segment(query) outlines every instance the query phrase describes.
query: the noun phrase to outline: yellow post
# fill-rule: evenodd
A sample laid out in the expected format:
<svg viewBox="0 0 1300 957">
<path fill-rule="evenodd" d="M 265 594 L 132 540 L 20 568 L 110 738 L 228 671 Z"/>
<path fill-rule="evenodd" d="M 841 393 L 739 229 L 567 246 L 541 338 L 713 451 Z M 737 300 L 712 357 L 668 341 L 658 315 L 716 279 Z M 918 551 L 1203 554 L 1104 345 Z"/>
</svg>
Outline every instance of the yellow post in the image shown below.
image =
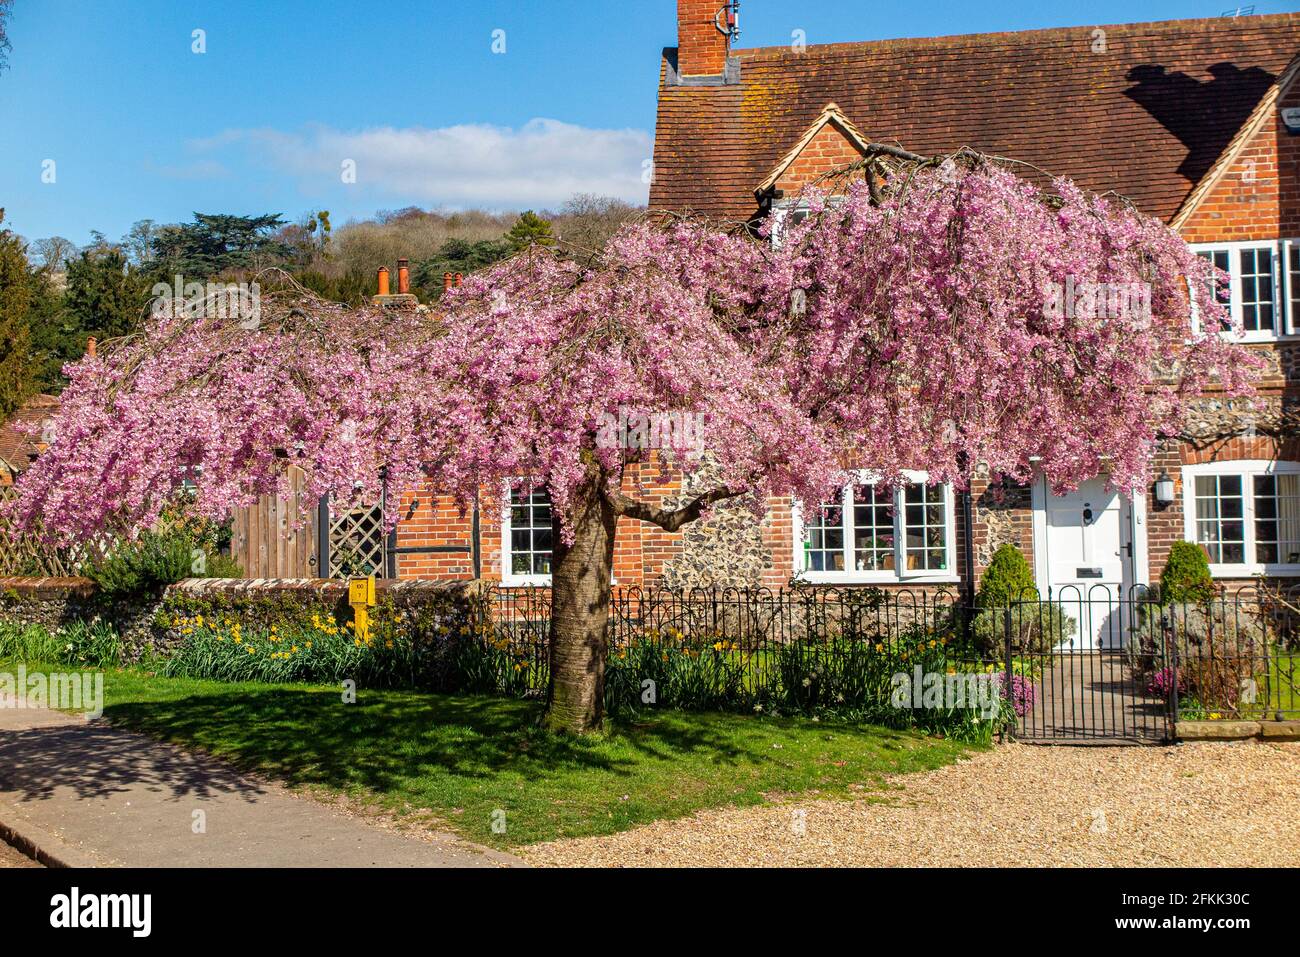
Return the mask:
<svg viewBox="0 0 1300 957">
<path fill-rule="evenodd" d="M 363 578 L 354 578 L 349 580 L 349 603 L 353 610 L 353 622 L 355 635 L 365 641 L 368 637 L 370 625 L 369 620 L 369 609 L 376 605 L 376 591 L 374 574 Z"/>
</svg>

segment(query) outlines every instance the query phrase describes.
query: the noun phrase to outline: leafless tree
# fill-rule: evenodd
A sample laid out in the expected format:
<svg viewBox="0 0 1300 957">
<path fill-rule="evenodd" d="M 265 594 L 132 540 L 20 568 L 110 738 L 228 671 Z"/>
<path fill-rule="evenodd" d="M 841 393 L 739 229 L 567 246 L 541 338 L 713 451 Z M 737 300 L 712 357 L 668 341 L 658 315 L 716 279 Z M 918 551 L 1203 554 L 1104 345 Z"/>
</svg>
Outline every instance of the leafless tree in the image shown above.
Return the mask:
<svg viewBox="0 0 1300 957">
<path fill-rule="evenodd" d="M 48 238 L 36 240 L 32 245 L 32 249 L 36 263 L 51 272 L 63 272 L 68 260 L 77 254 L 77 247 L 69 240 L 60 236 L 53 236 Z"/>
</svg>

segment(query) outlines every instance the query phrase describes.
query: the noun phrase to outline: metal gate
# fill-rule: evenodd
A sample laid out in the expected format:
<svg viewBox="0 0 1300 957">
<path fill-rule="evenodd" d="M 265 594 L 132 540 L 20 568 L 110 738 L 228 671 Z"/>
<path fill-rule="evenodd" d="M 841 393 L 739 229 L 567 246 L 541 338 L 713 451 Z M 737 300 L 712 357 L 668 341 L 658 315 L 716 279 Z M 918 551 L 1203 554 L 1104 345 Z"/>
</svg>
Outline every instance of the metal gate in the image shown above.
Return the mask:
<svg viewBox="0 0 1300 957">
<path fill-rule="evenodd" d="M 1029 742 L 1089 743 L 1116 742 L 1156 744 L 1175 740 L 1178 720 L 1246 718 L 1279 720 L 1297 715 L 1296 674 L 1300 660 L 1293 632 L 1294 610 L 1252 591 L 1202 600 L 1162 604 L 1138 588 L 1122 599 L 1106 588 L 1090 590 L 1067 588 L 1047 601 L 1022 602 L 1002 610 L 1005 680 L 1016 694 L 1017 738 Z"/>
</svg>

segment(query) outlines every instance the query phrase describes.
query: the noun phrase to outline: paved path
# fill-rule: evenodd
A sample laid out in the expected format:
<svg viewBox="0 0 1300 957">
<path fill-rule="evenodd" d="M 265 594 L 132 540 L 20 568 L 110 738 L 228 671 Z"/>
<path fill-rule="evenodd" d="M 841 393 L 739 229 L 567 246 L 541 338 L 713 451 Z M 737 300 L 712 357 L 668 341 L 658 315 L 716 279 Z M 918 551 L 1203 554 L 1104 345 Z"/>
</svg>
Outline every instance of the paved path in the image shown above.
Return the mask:
<svg viewBox="0 0 1300 957">
<path fill-rule="evenodd" d="M 220 762 L 96 722 L 55 712 L 0 707 L 0 836 L 32 843 L 59 863 L 75 866 L 205 867 L 250 866 L 322 867 L 329 866 L 458 867 L 510 866 L 522 863 L 509 855 L 470 845 L 449 834 L 422 832 L 421 836 L 385 829 L 276 786 L 250 780 Z M 195 833 L 197 820 L 204 824 L 204 833 Z"/>
<path fill-rule="evenodd" d="M 1123 739 L 1154 742 L 1162 741 L 1168 731 L 1164 702 L 1145 694 L 1130 670 L 1123 652 L 1093 651 L 1057 654 L 1035 683 L 1037 692 L 1033 707 L 1020 724 L 1017 736 L 1053 740 Z"/>
</svg>

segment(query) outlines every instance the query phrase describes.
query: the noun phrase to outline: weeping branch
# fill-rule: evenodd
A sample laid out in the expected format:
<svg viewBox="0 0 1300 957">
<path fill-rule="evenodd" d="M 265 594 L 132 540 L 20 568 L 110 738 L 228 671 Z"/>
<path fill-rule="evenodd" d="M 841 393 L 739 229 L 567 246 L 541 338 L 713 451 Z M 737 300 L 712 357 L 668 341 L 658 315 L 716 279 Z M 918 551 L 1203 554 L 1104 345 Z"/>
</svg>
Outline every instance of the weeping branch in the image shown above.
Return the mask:
<svg viewBox="0 0 1300 957">
<path fill-rule="evenodd" d="M 607 499 L 617 514 L 649 523 L 673 533 L 700 517 L 704 510 L 716 503 L 737 497 L 745 493 L 732 491 L 724 487 L 720 487 L 698 497 L 680 508 L 669 510 L 631 499 L 620 492 L 605 492 Z"/>
</svg>

